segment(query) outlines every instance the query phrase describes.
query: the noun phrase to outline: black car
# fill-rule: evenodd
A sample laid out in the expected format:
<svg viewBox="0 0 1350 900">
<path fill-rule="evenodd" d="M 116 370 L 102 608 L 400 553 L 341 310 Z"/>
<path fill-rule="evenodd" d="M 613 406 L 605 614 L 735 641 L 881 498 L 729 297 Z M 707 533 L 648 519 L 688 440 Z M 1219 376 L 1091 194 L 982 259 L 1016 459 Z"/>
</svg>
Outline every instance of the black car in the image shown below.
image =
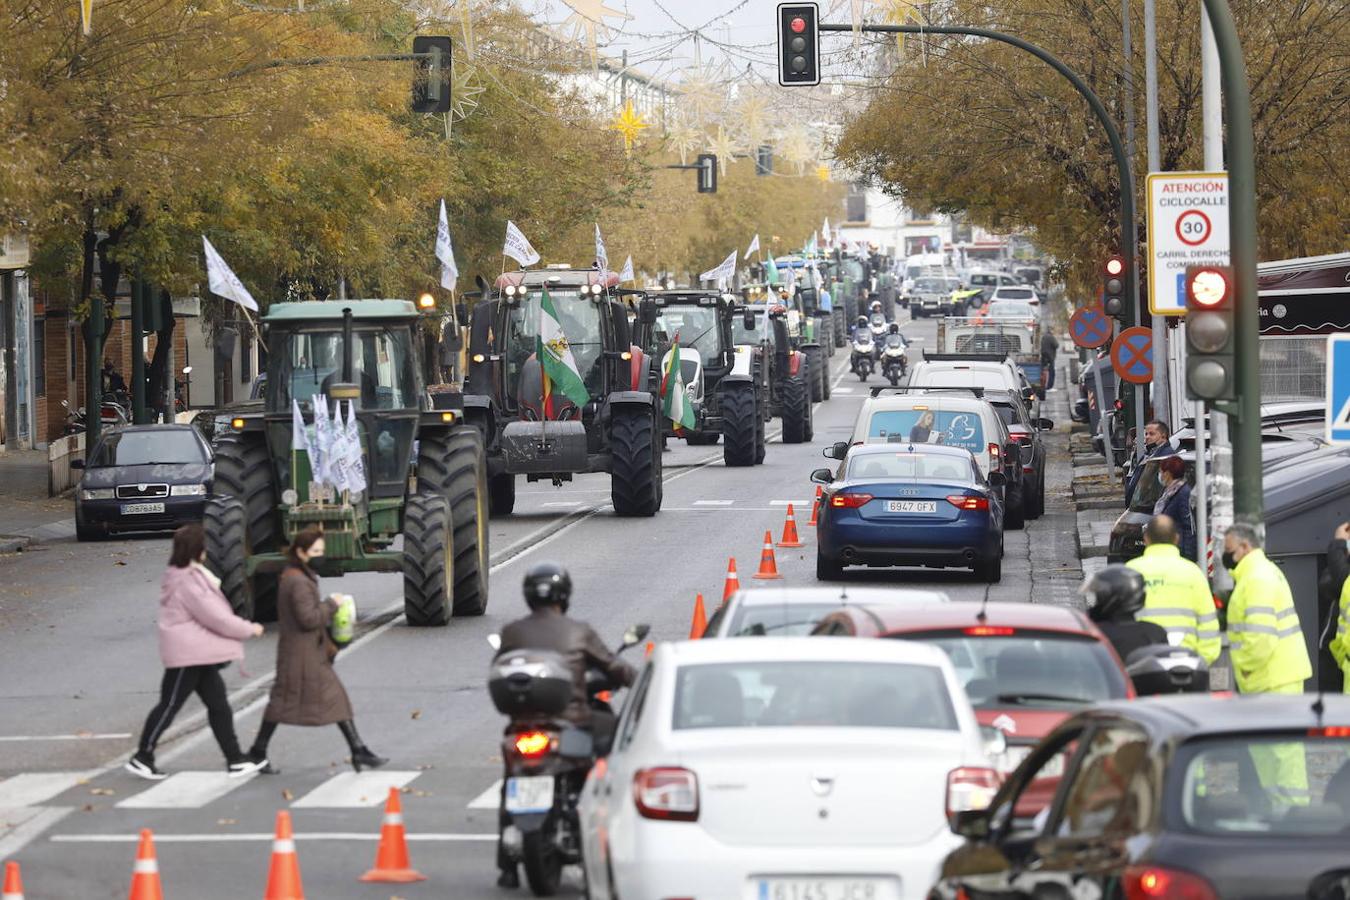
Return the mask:
<svg viewBox="0 0 1350 900">
<path fill-rule="evenodd" d="M 991 403 L 1003 419 L 1011 435 L 1019 445 L 1025 485 L 1024 494 L 1026 518 L 1035 519 L 1043 515 L 1045 510 L 1045 489 L 1047 473 L 1047 452 L 1042 439 L 1042 432 L 1053 429 L 1055 423 L 1047 418 L 1033 416 L 1022 397 L 1010 391 L 986 391 L 985 399 Z"/>
<path fill-rule="evenodd" d="M 115 532 L 165 530 L 202 519 L 204 503 L 210 492 L 213 472 L 211 449 L 198 430 L 189 425 L 124 426 L 103 433 L 85 461 L 73 465 L 85 468 L 76 492 L 76 527 L 78 540 L 93 540 Z"/>
<path fill-rule="evenodd" d="M 955 814 L 952 828 L 967 841 L 947 856 L 931 898 L 1104 898 L 1174 900 L 1344 900 L 1350 881 L 1350 697 L 1264 694 L 1244 696 L 1194 695 L 1108 703 L 1072 717 L 1045 738 L 1009 778 L 987 809 Z M 1021 797 L 1048 783 L 1056 784 L 1053 802 L 1033 817 Z"/>
</svg>

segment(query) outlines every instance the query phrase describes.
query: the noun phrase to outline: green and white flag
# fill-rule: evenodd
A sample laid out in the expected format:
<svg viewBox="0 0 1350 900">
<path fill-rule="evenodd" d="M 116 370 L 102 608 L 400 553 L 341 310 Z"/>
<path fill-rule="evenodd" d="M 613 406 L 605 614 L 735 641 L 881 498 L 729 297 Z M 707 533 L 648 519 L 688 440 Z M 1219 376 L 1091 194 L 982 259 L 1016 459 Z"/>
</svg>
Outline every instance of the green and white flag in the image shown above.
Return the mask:
<svg viewBox="0 0 1350 900">
<path fill-rule="evenodd" d="M 680 359 L 681 349 L 677 332 L 667 358 L 668 362 L 662 385 L 662 406 L 664 415 L 672 421 L 678 429 L 693 429 L 696 423 L 692 408 L 688 405 L 686 391 L 683 379 Z"/>
<path fill-rule="evenodd" d="M 544 378 L 544 402 L 546 414 L 551 410 L 551 396 L 555 391 L 563 395 L 579 408 L 583 407 L 591 397 L 580 374 L 551 298 L 546 289 L 541 292 L 536 353 L 542 367 Z"/>
</svg>

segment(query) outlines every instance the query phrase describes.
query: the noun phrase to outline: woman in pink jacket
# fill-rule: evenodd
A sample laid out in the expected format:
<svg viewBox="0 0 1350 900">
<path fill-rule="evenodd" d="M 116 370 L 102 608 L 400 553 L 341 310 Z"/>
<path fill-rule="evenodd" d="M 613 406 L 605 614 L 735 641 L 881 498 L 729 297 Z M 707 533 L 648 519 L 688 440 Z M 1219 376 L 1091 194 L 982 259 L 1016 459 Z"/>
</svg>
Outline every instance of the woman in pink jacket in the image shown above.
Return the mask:
<svg viewBox="0 0 1350 900">
<path fill-rule="evenodd" d="M 219 579 L 205 567 L 205 537 L 201 524 L 187 524 L 174 533 L 170 565 L 162 577 L 158 624 L 160 653 L 165 670 L 161 685 L 160 701 L 147 717 L 136 754 L 125 764 L 128 772 L 153 781 L 168 777 L 154 765 L 155 746 L 190 694 L 195 692 L 207 707 L 209 724 L 226 760 L 229 777 L 243 776 L 261 767 L 242 754 L 234 729 L 233 714 L 220 670 L 233 661 L 243 659 L 242 641 L 263 634 L 263 627 L 232 614 L 231 606 L 219 588 Z"/>
</svg>

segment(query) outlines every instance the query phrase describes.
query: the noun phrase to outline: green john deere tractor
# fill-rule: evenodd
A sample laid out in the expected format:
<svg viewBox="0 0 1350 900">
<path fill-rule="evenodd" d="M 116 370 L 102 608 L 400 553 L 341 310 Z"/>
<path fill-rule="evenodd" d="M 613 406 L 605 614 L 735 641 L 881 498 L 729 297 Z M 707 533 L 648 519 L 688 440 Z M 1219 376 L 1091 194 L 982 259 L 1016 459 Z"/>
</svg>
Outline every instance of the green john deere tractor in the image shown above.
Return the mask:
<svg viewBox="0 0 1350 900">
<path fill-rule="evenodd" d="M 319 524 L 324 530 L 326 553 L 314 566 L 319 575 L 336 576 L 351 572 L 402 572 L 406 619 L 415 626 L 446 625 L 451 617 L 484 614 L 488 597 L 487 475 L 480 432 L 463 416 L 462 394 L 449 388 L 461 338 L 453 312 L 444 319 L 421 313 L 406 300 L 332 300 L 274 304 L 262 321 L 269 355 L 263 410 L 238 413 L 216 446 L 214 491 L 205 508 L 208 564 L 222 578 L 222 589 L 240 615 L 261 619 L 274 617 L 277 577 L 285 565 L 284 547 L 302 527 Z M 308 450 L 293 448 L 293 402 L 320 447 L 314 415 L 316 403 L 327 409 L 329 419 L 354 404 L 366 489 L 341 490 L 316 478 Z M 418 300 L 434 311 L 429 294 Z M 401 535 L 402 549 L 392 549 Z"/>
</svg>

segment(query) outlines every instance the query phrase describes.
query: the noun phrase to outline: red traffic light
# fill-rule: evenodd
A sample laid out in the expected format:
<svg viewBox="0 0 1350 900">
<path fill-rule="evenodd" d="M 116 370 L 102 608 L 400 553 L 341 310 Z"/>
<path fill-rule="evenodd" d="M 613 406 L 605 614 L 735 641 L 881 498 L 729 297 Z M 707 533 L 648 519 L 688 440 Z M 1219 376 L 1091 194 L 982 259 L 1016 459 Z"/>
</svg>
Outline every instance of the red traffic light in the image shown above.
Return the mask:
<svg viewBox="0 0 1350 900">
<path fill-rule="evenodd" d="M 1199 309 L 1212 308 L 1222 305 L 1231 297 L 1231 279 L 1227 270 L 1221 267 L 1203 267 L 1195 269 L 1188 273 L 1187 286 L 1187 294 L 1188 306 Z"/>
<path fill-rule="evenodd" d="M 807 23 L 804 18 L 797 16 L 790 21 L 790 27 L 792 31 L 799 34 L 805 31 Z"/>
<path fill-rule="evenodd" d="M 1105 271 L 1108 276 L 1120 276 L 1124 271 L 1125 267 L 1124 260 L 1118 256 L 1112 256 L 1107 261 L 1105 265 Z"/>
</svg>

